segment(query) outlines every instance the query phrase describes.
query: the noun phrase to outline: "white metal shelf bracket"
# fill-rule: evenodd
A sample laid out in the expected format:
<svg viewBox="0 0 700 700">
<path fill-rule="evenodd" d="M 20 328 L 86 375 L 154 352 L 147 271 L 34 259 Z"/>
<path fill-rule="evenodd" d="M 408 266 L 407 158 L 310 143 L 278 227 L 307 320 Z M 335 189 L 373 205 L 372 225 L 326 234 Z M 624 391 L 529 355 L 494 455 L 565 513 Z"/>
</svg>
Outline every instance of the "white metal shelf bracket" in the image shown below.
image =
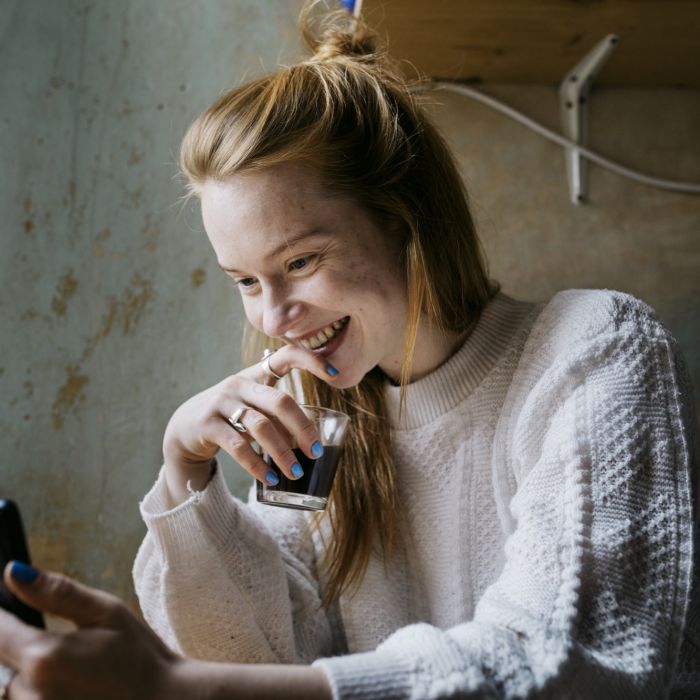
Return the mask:
<svg viewBox="0 0 700 700">
<path fill-rule="evenodd" d="M 559 99 L 563 133 L 569 139 L 583 146 L 587 145 L 588 129 L 588 105 L 590 91 L 595 78 L 618 42 L 618 35 L 610 34 L 597 44 L 565 77 L 559 87 Z M 586 183 L 587 163 L 577 148 L 566 148 L 565 154 L 568 183 L 571 201 L 576 205 L 584 203 L 586 196 Z"/>
</svg>

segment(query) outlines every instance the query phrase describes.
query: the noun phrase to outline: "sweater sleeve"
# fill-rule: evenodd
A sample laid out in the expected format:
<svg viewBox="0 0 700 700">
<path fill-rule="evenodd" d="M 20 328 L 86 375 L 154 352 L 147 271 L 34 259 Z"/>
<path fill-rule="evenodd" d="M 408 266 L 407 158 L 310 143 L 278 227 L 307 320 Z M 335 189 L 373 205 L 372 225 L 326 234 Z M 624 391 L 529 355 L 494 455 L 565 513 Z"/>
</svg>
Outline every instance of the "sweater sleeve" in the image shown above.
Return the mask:
<svg viewBox="0 0 700 700">
<path fill-rule="evenodd" d="M 385 640 L 375 651 L 316 661 L 328 676 L 336 700 L 444 698 L 660 698 L 668 695 L 678 653 L 689 594 L 692 548 L 692 533 L 687 434 L 682 407 L 690 399 L 679 389 L 674 341 L 657 322 L 638 330 L 610 328 L 568 350 L 542 372 L 533 370 L 529 389 L 509 425 L 515 482 L 508 512 L 513 526 L 505 544 L 505 568 L 478 602 L 473 619 L 445 631 L 421 622 L 401 629 Z"/>
<path fill-rule="evenodd" d="M 136 590 L 145 619 L 171 648 L 184 655 L 214 661 L 261 663 L 290 663 L 309 662 L 322 654 L 334 653 L 329 622 L 321 603 L 313 545 L 302 512 L 266 506 L 263 518 L 256 510 L 256 504 L 245 505 L 230 493 L 219 468 L 207 486 L 176 507 L 170 508 L 163 472 L 141 504 L 141 512 L 148 529 L 135 561 L 133 572 Z"/>
</svg>

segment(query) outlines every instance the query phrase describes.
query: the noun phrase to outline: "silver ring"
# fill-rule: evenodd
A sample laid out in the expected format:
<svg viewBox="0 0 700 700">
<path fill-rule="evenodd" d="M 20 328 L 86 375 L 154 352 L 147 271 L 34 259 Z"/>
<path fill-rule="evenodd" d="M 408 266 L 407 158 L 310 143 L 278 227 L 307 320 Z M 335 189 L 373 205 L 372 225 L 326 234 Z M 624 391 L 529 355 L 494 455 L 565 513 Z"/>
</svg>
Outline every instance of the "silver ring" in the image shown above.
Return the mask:
<svg viewBox="0 0 700 700">
<path fill-rule="evenodd" d="M 263 355 L 262 362 L 262 366 L 265 373 L 276 380 L 280 380 L 284 377 L 279 375 L 272 370 L 270 366 L 270 359 L 275 352 L 268 348 L 265 348 Z"/>
<path fill-rule="evenodd" d="M 248 407 L 245 406 L 238 409 L 231 414 L 227 419 L 233 428 L 239 432 L 244 433 L 248 432 L 247 428 L 242 423 L 240 420 L 241 417 Z"/>
</svg>

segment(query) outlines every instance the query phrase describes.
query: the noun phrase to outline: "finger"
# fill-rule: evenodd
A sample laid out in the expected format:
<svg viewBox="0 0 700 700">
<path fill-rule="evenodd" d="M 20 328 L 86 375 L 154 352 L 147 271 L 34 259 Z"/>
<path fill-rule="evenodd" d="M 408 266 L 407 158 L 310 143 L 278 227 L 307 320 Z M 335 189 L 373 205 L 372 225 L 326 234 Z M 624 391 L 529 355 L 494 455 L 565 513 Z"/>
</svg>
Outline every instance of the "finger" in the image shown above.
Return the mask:
<svg viewBox="0 0 700 700">
<path fill-rule="evenodd" d="M 238 391 L 238 398 L 258 411 L 279 422 L 291 436 L 301 450 L 308 456 L 314 459 L 319 457 L 323 452 L 319 435 L 313 423 L 291 396 L 274 388 L 259 384 L 241 382 Z"/>
<path fill-rule="evenodd" d="M 295 438 L 289 433 L 285 426 L 281 423 L 273 416 L 267 416 L 274 426 L 279 434 L 287 445 L 290 445 L 293 449 L 298 446 Z M 242 434 L 247 435 L 247 439 L 252 443 L 256 442 L 250 434 Z"/>
<path fill-rule="evenodd" d="M 210 428 L 209 440 L 218 445 L 232 457 L 239 465 L 256 479 L 271 486 L 277 485 L 279 478 L 271 468 L 253 448 L 250 443 L 251 439 L 233 429 L 227 421 L 221 420 Z"/>
<path fill-rule="evenodd" d="M 324 381 L 331 383 L 339 373 L 339 369 L 334 366 L 325 358 L 310 351 L 294 345 L 286 345 L 273 353 L 270 359 L 270 369 L 279 376 L 284 376 L 294 369 L 306 370 Z M 250 378 L 259 383 L 274 385 L 276 380 L 269 381 L 271 376 L 266 373 L 262 361 L 251 367 Z"/>
<path fill-rule="evenodd" d="M 286 429 L 286 427 L 273 416 L 267 416 L 271 420 L 277 431 L 287 445 L 291 445 L 293 449 L 298 446 L 296 441 L 292 434 Z"/>
<path fill-rule="evenodd" d="M 240 417 L 246 413 L 240 409 L 247 409 L 251 407 L 240 400 L 241 387 L 245 385 L 252 386 L 253 393 L 265 393 L 272 387 L 257 381 L 250 372 L 256 368 L 253 366 L 241 371 L 222 380 L 216 388 L 218 389 L 214 400 L 206 411 L 208 423 L 218 423 L 222 416 L 233 427 L 232 417 L 238 422 Z M 280 434 L 290 445 L 294 443 L 294 439 L 285 426 L 277 420 L 276 416 L 270 415 L 268 417 L 273 423 Z M 212 443 L 213 448 L 219 443 Z M 246 431 L 240 433 L 246 436 Z"/>
<path fill-rule="evenodd" d="M 239 420 L 245 426 L 249 433 L 265 453 L 269 455 L 281 471 L 290 479 L 299 479 L 303 474 L 303 470 L 293 450 L 287 431 L 287 439 L 279 432 L 271 419 L 262 413 L 252 408 L 247 408 Z"/>
<path fill-rule="evenodd" d="M 30 606 L 56 616 L 70 620 L 80 627 L 91 627 L 95 626 L 112 627 L 120 626 L 126 609 L 119 599 L 110 594 L 84 585 L 62 574 L 51 572 L 43 572 L 32 569 L 38 575 L 33 580 L 27 575 L 24 567 L 17 567 L 17 562 L 10 562 L 5 570 L 5 583 L 18 598 Z"/>
<path fill-rule="evenodd" d="M 16 670 L 20 667 L 22 650 L 37 641 L 45 632 L 26 624 L 14 615 L 0 608 L 0 663 Z"/>
</svg>

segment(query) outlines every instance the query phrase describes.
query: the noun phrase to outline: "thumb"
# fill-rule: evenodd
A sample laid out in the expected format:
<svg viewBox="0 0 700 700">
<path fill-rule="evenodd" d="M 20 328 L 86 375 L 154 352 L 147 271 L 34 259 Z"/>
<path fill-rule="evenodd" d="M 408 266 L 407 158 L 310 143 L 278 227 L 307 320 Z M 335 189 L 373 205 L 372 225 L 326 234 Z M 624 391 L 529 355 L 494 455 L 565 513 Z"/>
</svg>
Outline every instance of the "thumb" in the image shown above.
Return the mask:
<svg viewBox="0 0 700 700">
<path fill-rule="evenodd" d="M 18 598 L 28 605 L 49 614 L 70 620 L 80 627 L 118 627 L 123 619 L 126 608 L 117 597 L 107 593 L 84 585 L 62 574 L 51 572 L 43 572 L 20 562 L 12 561 L 6 567 L 4 573 L 5 584 Z"/>
</svg>

